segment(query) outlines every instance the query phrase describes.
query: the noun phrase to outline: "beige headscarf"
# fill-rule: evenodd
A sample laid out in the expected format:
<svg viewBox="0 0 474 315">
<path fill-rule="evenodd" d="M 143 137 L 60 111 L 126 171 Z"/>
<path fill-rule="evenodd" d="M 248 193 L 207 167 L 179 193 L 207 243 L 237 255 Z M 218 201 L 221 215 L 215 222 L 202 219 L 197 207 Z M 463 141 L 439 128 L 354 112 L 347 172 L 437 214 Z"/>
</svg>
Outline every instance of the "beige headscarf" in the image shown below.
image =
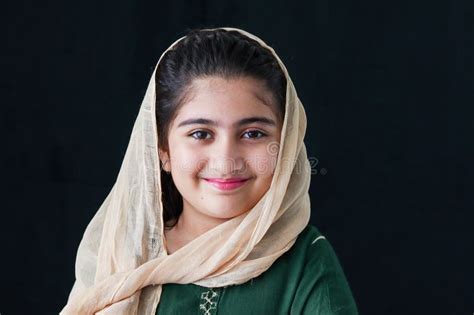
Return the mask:
<svg viewBox="0 0 474 315">
<path fill-rule="evenodd" d="M 129 144 L 115 184 L 96 214 L 87 227 L 77 253 L 76 266 L 76 280 L 66 305 L 60 314 L 155 314 L 160 298 L 162 283 L 192 283 L 208 287 L 216 287 L 243 283 L 263 273 L 283 254 L 291 248 L 299 234 L 308 224 L 310 216 L 310 201 L 308 192 L 311 174 L 305 146 L 303 141 L 307 124 L 305 112 L 286 69 L 274 50 L 257 37 L 240 29 L 223 27 L 227 30 L 235 30 L 257 41 L 263 46 L 269 49 L 278 61 L 287 79 L 285 114 L 278 154 L 278 159 L 269 190 L 250 211 L 223 223 L 203 234 L 169 256 L 164 245 L 159 155 L 157 127 L 155 113 L 155 84 L 156 66 L 133 128 Z M 158 65 L 165 53 L 183 38 L 174 42 L 161 56 Z"/>
</svg>

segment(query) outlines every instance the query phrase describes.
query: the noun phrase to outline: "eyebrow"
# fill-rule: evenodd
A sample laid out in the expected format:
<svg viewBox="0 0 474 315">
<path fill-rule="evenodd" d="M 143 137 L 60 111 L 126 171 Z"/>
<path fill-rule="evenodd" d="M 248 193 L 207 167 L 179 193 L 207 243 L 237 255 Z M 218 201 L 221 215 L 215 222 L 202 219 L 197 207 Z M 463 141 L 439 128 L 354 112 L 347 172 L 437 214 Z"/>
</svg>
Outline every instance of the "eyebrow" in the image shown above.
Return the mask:
<svg viewBox="0 0 474 315">
<path fill-rule="evenodd" d="M 250 117 L 242 119 L 233 124 L 234 127 L 238 127 L 246 125 L 253 123 L 260 123 L 271 126 L 276 126 L 276 125 L 275 121 L 269 118 L 258 116 L 253 116 L 255 117 Z M 194 119 L 188 119 L 183 121 L 179 123 L 178 128 L 184 126 L 196 124 L 201 124 L 217 126 L 219 125 L 216 121 L 208 119 L 202 118 L 196 118 Z"/>
</svg>

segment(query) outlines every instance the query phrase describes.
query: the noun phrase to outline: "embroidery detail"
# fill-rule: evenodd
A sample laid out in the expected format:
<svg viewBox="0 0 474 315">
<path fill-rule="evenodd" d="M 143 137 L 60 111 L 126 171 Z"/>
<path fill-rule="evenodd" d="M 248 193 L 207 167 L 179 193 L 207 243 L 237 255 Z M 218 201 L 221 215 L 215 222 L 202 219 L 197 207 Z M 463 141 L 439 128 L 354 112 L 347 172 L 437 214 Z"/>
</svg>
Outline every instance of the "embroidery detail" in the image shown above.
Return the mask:
<svg viewBox="0 0 474 315">
<path fill-rule="evenodd" d="M 201 293 L 201 299 L 200 310 L 202 310 L 204 315 L 211 315 L 211 311 L 217 308 L 217 301 L 218 293 L 212 288 L 211 287 L 208 291 Z"/>
<path fill-rule="evenodd" d="M 318 240 L 323 239 L 327 239 L 323 236 L 320 236 L 318 237 L 312 241 L 311 245 L 312 245 L 318 241 Z"/>
</svg>

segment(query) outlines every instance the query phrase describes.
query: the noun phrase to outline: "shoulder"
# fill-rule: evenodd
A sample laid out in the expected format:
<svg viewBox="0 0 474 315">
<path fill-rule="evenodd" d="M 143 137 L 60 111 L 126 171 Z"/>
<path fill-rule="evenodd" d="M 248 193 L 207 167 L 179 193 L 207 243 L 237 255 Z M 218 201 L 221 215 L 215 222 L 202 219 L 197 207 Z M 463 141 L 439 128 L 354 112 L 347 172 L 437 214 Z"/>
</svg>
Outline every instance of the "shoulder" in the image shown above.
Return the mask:
<svg viewBox="0 0 474 315">
<path fill-rule="evenodd" d="M 320 231 L 315 225 L 308 224 L 305 228 L 299 235 L 292 249 L 297 255 L 304 255 L 304 260 L 306 264 L 317 264 L 342 270 L 339 260 L 335 251 L 329 240 Z"/>
<path fill-rule="evenodd" d="M 301 262 L 303 263 L 301 276 L 296 291 L 295 298 L 292 304 L 292 311 L 299 314 L 357 314 L 356 305 L 350 288 L 339 260 L 331 244 L 321 232 L 313 225 L 308 225 L 300 234 L 294 246 L 294 255 L 300 256 Z"/>
<path fill-rule="evenodd" d="M 310 224 L 309 223 L 299 235 L 297 241 L 298 244 L 308 246 L 308 245 L 312 245 L 316 242 L 321 239 L 325 239 L 325 236 L 321 234 L 321 233 L 317 227 L 313 225 Z"/>
<path fill-rule="evenodd" d="M 296 256 L 300 259 L 297 260 L 304 260 L 305 262 L 309 260 L 317 260 L 322 263 L 322 257 L 329 257 L 335 254 L 330 244 L 326 238 L 319 230 L 315 225 L 308 224 L 304 229 L 298 236 L 297 240 L 290 250 L 290 256 Z"/>
</svg>

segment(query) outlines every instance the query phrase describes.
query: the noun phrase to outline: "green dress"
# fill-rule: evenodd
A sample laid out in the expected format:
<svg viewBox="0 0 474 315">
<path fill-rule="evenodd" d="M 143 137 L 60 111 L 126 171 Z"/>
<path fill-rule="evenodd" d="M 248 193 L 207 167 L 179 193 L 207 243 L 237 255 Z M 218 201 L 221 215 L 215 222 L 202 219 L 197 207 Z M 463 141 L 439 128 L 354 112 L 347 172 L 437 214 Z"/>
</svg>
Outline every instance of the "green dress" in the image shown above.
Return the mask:
<svg viewBox="0 0 474 315">
<path fill-rule="evenodd" d="M 300 234 L 291 249 L 276 260 L 270 268 L 259 276 L 239 285 L 232 285 L 216 288 L 209 288 L 191 284 L 177 284 L 169 283 L 162 286 L 162 293 L 156 314 L 225 314 L 318 314 L 331 315 L 340 314 L 349 315 L 358 314 L 355 302 L 343 271 L 334 250 L 328 241 L 323 238 L 316 227 L 308 225 Z"/>
</svg>

